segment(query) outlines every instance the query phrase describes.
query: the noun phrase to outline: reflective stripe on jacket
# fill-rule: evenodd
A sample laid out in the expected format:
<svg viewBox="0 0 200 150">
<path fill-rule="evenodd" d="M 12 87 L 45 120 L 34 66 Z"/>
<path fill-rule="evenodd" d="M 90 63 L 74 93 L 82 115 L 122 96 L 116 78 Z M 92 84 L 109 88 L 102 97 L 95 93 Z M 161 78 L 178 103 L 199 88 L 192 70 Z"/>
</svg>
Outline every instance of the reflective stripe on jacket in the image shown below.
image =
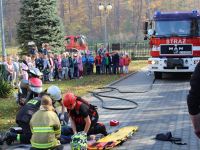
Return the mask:
<svg viewBox="0 0 200 150">
<path fill-rule="evenodd" d="M 51 133 L 49 132 L 54 132 L 53 128 L 51 127 L 33 127 L 32 132 L 35 133 L 49 133 L 47 132 Z"/>
<path fill-rule="evenodd" d="M 42 149 L 52 148 L 60 144 L 59 140 L 56 140 L 60 137 L 61 131 L 61 127 L 60 122 L 56 113 L 52 111 L 42 110 L 38 110 L 33 116 L 30 122 L 31 132 L 32 130 L 32 136 L 31 141 L 32 147 Z"/>
<path fill-rule="evenodd" d="M 57 145 L 56 141 L 52 141 L 54 142 L 46 143 L 43 144 L 39 143 L 31 142 L 32 146 L 33 147 L 41 149 L 52 148 L 50 147 L 55 147 L 55 145 Z"/>
</svg>

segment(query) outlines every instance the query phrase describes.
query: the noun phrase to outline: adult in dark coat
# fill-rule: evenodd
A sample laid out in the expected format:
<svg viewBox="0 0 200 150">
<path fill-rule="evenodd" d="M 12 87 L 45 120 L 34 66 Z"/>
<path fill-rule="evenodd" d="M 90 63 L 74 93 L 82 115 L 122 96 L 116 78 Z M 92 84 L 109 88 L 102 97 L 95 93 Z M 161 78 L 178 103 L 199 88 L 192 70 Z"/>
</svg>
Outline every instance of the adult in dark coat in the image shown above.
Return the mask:
<svg viewBox="0 0 200 150">
<path fill-rule="evenodd" d="M 117 51 L 113 56 L 112 60 L 113 62 L 113 72 L 114 74 L 118 74 L 119 72 L 119 55 Z"/>
<path fill-rule="evenodd" d="M 190 116 L 194 129 L 194 131 L 198 138 L 200 138 L 200 63 L 198 63 L 196 67 L 194 72 L 191 77 L 190 84 L 191 87 L 189 93 L 187 97 L 187 101 L 188 109 Z"/>
</svg>

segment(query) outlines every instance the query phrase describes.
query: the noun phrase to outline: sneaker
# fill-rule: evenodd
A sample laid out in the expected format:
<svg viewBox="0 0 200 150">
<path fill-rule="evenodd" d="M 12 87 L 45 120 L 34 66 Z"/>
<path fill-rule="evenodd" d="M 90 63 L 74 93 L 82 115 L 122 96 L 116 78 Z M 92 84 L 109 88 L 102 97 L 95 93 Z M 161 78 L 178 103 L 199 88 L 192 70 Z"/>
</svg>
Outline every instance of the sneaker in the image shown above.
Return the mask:
<svg viewBox="0 0 200 150">
<path fill-rule="evenodd" d="M 104 124 L 99 122 L 97 122 L 96 127 L 96 129 L 97 131 L 105 136 L 109 135 L 108 134 L 106 130 L 106 128 Z"/>
<path fill-rule="evenodd" d="M 7 132 L 4 138 L 4 141 L 6 141 L 7 145 L 11 145 L 16 139 L 17 138 L 17 134 L 13 132 Z"/>
</svg>

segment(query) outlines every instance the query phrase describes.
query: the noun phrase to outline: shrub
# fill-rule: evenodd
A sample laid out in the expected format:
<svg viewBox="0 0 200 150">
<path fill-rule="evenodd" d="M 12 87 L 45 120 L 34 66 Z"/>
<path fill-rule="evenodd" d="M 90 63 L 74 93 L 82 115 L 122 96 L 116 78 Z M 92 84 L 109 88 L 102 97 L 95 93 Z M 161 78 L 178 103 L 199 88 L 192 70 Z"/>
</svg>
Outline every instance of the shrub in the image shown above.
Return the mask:
<svg viewBox="0 0 200 150">
<path fill-rule="evenodd" d="M 0 98 L 7 98 L 11 96 L 13 92 L 14 89 L 12 85 L 5 80 L 1 78 L 0 81 Z"/>
<path fill-rule="evenodd" d="M 6 80 L 7 78 L 7 74 L 6 70 L 5 65 L 1 64 L 0 67 L 0 98 L 6 98 L 10 97 L 13 92 L 14 89 L 12 85 Z"/>
</svg>

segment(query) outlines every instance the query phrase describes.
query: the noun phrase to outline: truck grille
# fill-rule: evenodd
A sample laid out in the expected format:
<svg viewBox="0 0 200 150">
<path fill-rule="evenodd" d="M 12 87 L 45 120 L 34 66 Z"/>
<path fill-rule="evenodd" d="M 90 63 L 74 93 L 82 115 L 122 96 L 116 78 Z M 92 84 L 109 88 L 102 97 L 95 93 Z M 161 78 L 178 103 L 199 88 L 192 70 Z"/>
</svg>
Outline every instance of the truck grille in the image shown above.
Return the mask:
<svg viewBox="0 0 200 150">
<path fill-rule="evenodd" d="M 184 44 L 179 44 L 181 45 L 178 44 L 174 45 L 176 44 L 173 44 L 169 45 L 160 45 L 160 49 L 161 55 L 192 55 L 192 45 L 186 44 L 182 45 Z"/>
</svg>

